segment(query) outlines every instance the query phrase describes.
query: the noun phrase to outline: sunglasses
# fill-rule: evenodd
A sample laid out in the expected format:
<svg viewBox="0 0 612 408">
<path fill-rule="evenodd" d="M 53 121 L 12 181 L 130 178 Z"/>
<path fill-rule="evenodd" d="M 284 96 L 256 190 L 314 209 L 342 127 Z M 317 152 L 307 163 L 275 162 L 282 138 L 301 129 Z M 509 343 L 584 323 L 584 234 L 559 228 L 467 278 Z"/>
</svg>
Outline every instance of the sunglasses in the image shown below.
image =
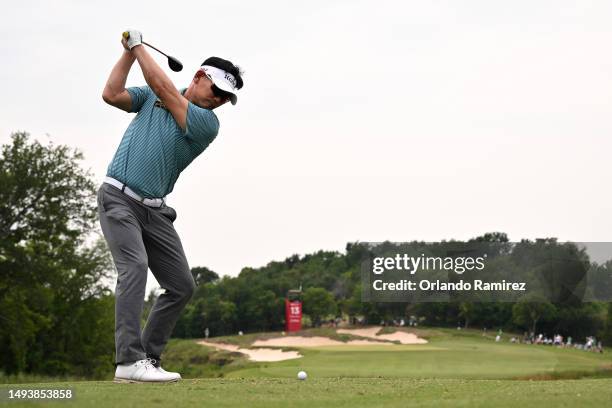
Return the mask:
<svg viewBox="0 0 612 408">
<path fill-rule="evenodd" d="M 223 90 L 216 86 L 213 81 L 211 76 L 209 74 L 205 73 L 205 74 L 212 84 L 211 87 L 214 96 L 218 97 L 222 99 L 230 99 L 232 95 L 231 93 Z"/>
<path fill-rule="evenodd" d="M 231 98 L 232 94 L 219 88 L 213 83 L 211 87 L 214 95 L 222 99 L 227 99 L 229 100 Z"/>
</svg>

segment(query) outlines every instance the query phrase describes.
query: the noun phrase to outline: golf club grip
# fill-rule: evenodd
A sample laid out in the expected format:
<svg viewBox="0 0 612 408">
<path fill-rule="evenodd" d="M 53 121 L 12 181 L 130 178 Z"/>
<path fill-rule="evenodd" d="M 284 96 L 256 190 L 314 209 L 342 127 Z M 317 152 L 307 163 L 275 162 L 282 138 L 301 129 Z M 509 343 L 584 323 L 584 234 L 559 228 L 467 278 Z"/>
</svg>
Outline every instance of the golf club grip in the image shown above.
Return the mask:
<svg viewBox="0 0 612 408">
<path fill-rule="evenodd" d="M 140 42 L 145 45 L 146 45 L 162 54 L 162 55 L 167 56 L 165 53 L 148 43 L 143 41 Z M 128 31 L 126 31 L 122 33 L 123 38 L 127 40 L 128 40 L 130 36 Z"/>
</svg>

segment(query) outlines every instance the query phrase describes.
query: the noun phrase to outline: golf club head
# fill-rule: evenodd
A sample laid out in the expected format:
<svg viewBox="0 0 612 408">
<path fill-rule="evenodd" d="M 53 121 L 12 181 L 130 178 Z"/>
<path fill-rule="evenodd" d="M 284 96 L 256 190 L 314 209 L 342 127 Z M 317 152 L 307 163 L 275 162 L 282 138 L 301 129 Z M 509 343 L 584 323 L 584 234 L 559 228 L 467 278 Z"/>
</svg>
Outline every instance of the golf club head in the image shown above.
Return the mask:
<svg viewBox="0 0 612 408">
<path fill-rule="evenodd" d="M 175 58 L 170 56 L 168 56 L 168 64 L 171 70 L 175 72 L 180 72 L 183 68 L 183 67 L 182 63 Z"/>
</svg>

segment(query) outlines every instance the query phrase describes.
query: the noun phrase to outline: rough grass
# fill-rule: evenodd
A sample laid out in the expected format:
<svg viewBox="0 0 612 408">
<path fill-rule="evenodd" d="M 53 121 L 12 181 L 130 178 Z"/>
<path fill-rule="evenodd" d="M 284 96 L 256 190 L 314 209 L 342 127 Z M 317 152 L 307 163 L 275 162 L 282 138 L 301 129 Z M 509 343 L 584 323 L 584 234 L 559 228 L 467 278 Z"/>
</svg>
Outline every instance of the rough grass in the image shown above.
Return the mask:
<svg viewBox="0 0 612 408">
<path fill-rule="evenodd" d="M 65 382 L 73 382 L 86 381 L 89 379 L 80 377 L 70 376 L 49 376 L 34 374 L 22 373 L 14 375 L 7 375 L 0 371 L 0 384 L 11 384 L 42 383 Z"/>
<path fill-rule="evenodd" d="M 244 354 L 220 350 L 200 345 L 192 340 L 176 339 L 172 339 L 168 344 L 167 348 L 162 358 L 163 365 L 166 370 L 180 372 L 184 378 L 223 377 L 228 373 L 233 371 L 256 366 L 256 364 L 249 362 Z"/>
</svg>

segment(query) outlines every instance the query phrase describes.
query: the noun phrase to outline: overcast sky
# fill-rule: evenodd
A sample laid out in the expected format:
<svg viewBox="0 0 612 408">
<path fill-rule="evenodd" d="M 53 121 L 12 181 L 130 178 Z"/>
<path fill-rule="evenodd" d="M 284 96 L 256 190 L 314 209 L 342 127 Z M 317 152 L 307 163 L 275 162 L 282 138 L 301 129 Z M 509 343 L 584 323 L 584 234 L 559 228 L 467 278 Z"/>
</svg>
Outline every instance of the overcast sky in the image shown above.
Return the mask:
<svg viewBox="0 0 612 408">
<path fill-rule="evenodd" d="M 217 140 L 182 173 L 167 202 L 179 212 L 175 223 L 191 266 L 206 266 L 222 274 L 237 275 L 243 266 L 255 266 L 320 249 L 343 250 L 348 241 L 467 239 L 488 231 L 506 231 L 512 240 L 551 236 L 574 241 L 612 241 L 611 191 L 612 111 L 612 3 L 607 1 L 371 1 L 245 2 L 195 1 L 103 2 L 25 0 L 4 4 L 0 13 L 1 89 L 0 143 L 8 143 L 11 132 L 24 129 L 42 142 L 50 140 L 82 149 L 85 162 L 100 183 L 132 115 L 103 104 L 101 93 L 110 70 L 121 54 L 120 35 L 125 28 L 138 28 L 148 41 L 180 59 L 186 68 L 180 73 L 170 72 L 163 57 L 152 53 L 178 87 L 186 87 L 199 64 L 211 54 L 230 59 L 245 69 L 245 84 L 237 106 L 226 105 L 216 111 L 222 125 Z M 128 87 L 146 84 L 136 64 L 128 79 Z"/>
</svg>

